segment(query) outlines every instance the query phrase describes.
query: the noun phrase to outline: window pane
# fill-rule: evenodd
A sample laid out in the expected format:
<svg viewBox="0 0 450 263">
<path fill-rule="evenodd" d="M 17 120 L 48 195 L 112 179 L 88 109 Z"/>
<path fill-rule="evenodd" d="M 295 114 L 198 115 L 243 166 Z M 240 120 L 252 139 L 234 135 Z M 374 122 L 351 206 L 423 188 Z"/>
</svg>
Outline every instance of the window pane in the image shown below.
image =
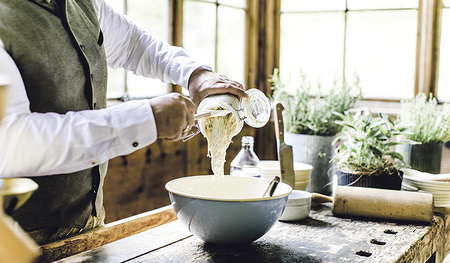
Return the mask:
<svg viewBox="0 0 450 263">
<path fill-rule="evenodd" d="M 123 96 L 125 92 L 124 79 L 124 74 L 125 74 L 123 69 L 114 69 L 108 68 L 107 92 L 107 98 L 118 98 Z M 123 13 L 123 0 L 107 0 L 108 4 L 112 6 L 115 11 L 118 12 Z"/>
<path fill-rule="evenodd" d="M 219 6 L 218 15 L 218 52 L 217 71 L 241 83 L 244 83 L 245 59 L 245 11 L 241 9 L 227 7 L 225 6 Z"/>
<path fill-rule="evenodd" d="M 124 78 L 125 74 L 123 69 L 116 69 L 108 68 L 107 93 L 107 98 L 119 98 L 125 95 L 124 82 Z"/>
<path fill-rule="evenodd" d="M 450 9 L 444 9 L 442 13 L 442 24 L 441 35 L 440 52 L 439 69 L 438 88 L 437 97 L 441 100 L 450 102 L 450 75 L 447 73 L 450 72 L 450 59 L 449 61 L 450 53 Z"/>
<path fill-rule="evenodd" d="M 444 7 L 450 7 L 450 0 L 443 0 L 443 3 Z"/>
<path fill-rule="evenodd" d="M 281 0 L 281 12 L 292 12 L 313 11 L 337 10 L 345 10 L 345 0 Z"/>
<path fill-rule="evenodd" d="M 246 6 L 246 0 L 218 0 L 219 4 L 221 4 L 237 7 L 241 8 L 245 8 Z"/>
<path fill-rule="evenodd" d="M 153 36 L 160 39 L 167 41 L 168 37 L 168 8 L 166 0 L 152 0 L 150 5 L 147 0 L 127 0 L 128 6 L 127 14 L 133 22 Z M 168 85 L 163 83 L 158 79 L 152 79 L 135 75 L 131 72 L 127 72 L 127 77 L 128 93 L 130 97 L 147 97 L 160 95 L 168 92 Z"/>
<path fill-rule="evenodd" d="M 152 35 L 158 38 L 166 40 L 168 39 L 168 11 L 167 0 L 152 0 L 150 5 L 148 0 L 127 0 L 128 6 L 127 14 L 131 19 L 135 23 L 141 28 L 148 32 Z"/>
<path fill-rule="evenodd" d="M 412 96 L 414 91 L 415 62 L 417 26 L 417 11 L 377 11 L 375 12 L 348 12 L 346 58 L 346 73 L 347 79 L 351 80 L 355 72 L 360 78 L 364 97 L 370 98 L 398 99 Z"/>
<path fill-rule="evenodd" d="M 313 82 L 320 81 L 325 88 L 336 79 L 341 79 L 343 72 L 343 54 L 344 32 L 344 13 L 340 12 L 331 12 L 328 13 L 283 14 L 281 17 L 280 50 L 280 72 L 283 80 L 293 83 L 299 75 L 300 70 Z"/>
<path fill-rule="evenodd" d="M 197 2 L 188 0 L 184 1 L 183 26 L 183 46 L 191 58 L 199 62 L 211 66 L 213 69 L 215 66 L 215 52 L 216 12 L 215 4 Z"/>
<path fill-rule="evenodd" d="M 106 0 L 107 3 L 112 6 L 114 10 L 118 12 L 123 13 L 123 6 L 124 8 L 123 0 Z"/>
<path fill-rule="evenodd" d="M 418 8 L 419 2 L 418 0 L 348 0 L 348 9 L 352 10 L 357 9 L 385 9 L 406 8 Z"/>
</svg>

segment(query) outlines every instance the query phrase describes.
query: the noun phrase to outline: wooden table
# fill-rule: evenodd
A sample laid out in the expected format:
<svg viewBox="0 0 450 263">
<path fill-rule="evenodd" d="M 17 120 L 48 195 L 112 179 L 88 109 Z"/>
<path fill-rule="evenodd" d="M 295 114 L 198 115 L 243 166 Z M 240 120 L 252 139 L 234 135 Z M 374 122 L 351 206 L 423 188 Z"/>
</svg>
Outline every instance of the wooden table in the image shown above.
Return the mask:
<svg viewBox="0 0 450 263">
<path fill-rule="evenodd" d="M 265 235 L 251 244 L 235 247 L 226 247 L 207 244 L 188 232 L 186 228 L 177 220 L 131 236 L 61 260 L 62 262 L 178 262 L 351 262 L 441 262 L 444 257 L 444 220 L 436 215 L 430 225 L 422 225 L 368 220 L 337 218 L 332 215 L 330 205 L 321 205 L 313 208 L 308 219 L 292 223 L 277 222 L 273 228 Z"/>
</svg>

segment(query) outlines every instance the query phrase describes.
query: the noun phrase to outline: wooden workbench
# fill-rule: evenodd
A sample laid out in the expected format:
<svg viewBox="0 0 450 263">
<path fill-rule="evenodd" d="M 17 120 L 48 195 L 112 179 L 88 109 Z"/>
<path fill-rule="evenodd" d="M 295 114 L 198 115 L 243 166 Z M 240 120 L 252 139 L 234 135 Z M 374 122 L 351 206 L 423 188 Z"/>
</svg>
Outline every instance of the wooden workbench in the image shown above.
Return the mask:
<svg viewBox="0 0 450 263">
<path fill-rule="evenodd" d="M 332 215 L 330 205 L 321 205 L 313 208 L 308 219 L 292 223 L 278 222 L 266 235 L 251 244 L 237 247 L 227 247 L 210 245 L 205 243 L 189 233 L 183 225 L 177 220 L 131 236 L 61 260 L 61 262 L 205 262 L 441 262 L 444 257 L 444 221 L 441 217 L 435 216 L 431 224 L 427 225 L 389 222 L 370 220 L 337 218 Z"/>
</svg>

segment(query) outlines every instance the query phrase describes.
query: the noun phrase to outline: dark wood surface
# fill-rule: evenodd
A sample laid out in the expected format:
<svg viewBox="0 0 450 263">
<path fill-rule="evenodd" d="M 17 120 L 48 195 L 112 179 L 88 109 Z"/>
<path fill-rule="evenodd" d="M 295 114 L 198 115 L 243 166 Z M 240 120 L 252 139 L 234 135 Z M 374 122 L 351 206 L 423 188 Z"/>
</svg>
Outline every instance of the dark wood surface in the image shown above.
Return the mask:
<svg viewBox="0 0 450 263">
<path fill-rule="evenodd" d="M 332 215 L 330 205 L 321 205 L 315 207 L 311 212 L 310 217 L 301 221 L 290 223 L 277 222 L 275 226 L 264 236 L 251 244 L 237 247 L 229 247 L 210 245 L 191 235 L 183 225 L 177 220 L 132 236 L 62 260 L 69 263 L 80 262 L 427 262 L 430 258 L 439 262 L 443 260 L 444 254 L 443 241 L 444 225 L 442 217 L 435 216 L 430 225 L 421 225 L 404 223 L 354 219 L 337 218 Z"/>
</svg>

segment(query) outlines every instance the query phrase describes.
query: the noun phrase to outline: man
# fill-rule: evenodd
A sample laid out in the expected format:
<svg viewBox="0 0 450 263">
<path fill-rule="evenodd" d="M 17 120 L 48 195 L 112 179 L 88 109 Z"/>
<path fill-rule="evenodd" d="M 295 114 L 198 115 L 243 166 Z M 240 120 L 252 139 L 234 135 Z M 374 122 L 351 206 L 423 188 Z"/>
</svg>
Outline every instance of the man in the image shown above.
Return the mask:
<svg viewBox="0 0 450 263">
<path fill-rule="evenodd" d="M 120 155 L 125 155 L 153 143 L 158 137 L 177 141 L 194 124 L 193 117 L 196 105 L 205 97 L 212 94 L 229 93 L 240 97 L 247 96 L 240 84 L 216 73 L 190 59 L 183 50 L 156 39 L 140 29 L 127 18 L 117 13 L 103 0 L 0 0 L 0 74 L 6 74 L 12 79 L 5 116 L 0 123 L 0 177 L 30 177 L 39 184 L 39 188 L 25 205 L 18 209 L 12 216 L 40 245 L 99 226 L 103 224 L 102 188 L 108 160 Z M 163 81 L 176 83 L 188 88 L 192 101 L 176 93 L 146 100 L 132 101 L 106 108 L 106 64 L 114 68 L 121 67 L 140 75 L 159 78 Z"/>
</svg>

